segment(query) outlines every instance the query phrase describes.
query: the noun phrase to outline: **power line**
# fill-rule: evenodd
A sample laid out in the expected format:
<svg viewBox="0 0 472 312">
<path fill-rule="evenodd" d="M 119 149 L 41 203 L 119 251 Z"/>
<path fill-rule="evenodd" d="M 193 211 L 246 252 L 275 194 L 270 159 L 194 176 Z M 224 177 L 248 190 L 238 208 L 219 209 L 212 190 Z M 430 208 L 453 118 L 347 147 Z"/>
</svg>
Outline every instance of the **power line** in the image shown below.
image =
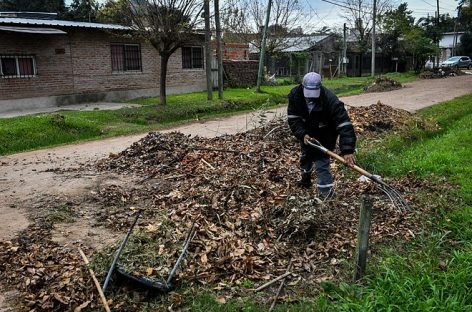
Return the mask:
<svg viewBox="0 0 472 312">
<path fill-rule="evenodd" d="M 324 24 L 324 25 L 328 27 L 332 26 L 328 24 L 323 20 L 326 18 L 322 18 L 316 11 L 309 2 L 309 0 L 306 0 L 307 5 L 309 6 L 310 10 L 311 11 L 318 17 L 319 21 L 318 23 L 313 26 L 316 27 L 320 22 Z M 332 7 L 326 15 L 327 18 L 331 13 L 333 9 Z"/>
<path fill-rule="evenodd" d="M 430 3 L 424 0 L 421 0 L 422 2 L 434 8 L 435 10 L 437 7 L 437 6 Z M 440 7 L 440 9 L 444 10 L 448 10 L 448 9 L 444 7 Z"/>
<path fill-rule="evenodd" d="M 334 2 L 327 0 L 321 0 L 321 1 L 329 3 L 335 5 L 345 8 L 352 10 L 360 11 L 358 9 L 342 4 Z"/>
</svg>

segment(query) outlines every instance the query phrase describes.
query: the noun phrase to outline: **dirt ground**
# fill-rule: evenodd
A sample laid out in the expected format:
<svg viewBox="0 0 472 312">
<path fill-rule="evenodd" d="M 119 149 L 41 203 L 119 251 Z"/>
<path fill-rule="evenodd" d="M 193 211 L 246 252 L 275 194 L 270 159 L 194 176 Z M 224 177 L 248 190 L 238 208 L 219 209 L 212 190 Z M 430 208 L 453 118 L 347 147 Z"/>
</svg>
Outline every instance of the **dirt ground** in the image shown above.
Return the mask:
<svg viewBox="0 0 472 312">
<path fill-rule="evenodd" d="M 93 172 L 79 174 L 69 170 L 63 173 L 60 169 L 69 169 L 88 163 L 92 163 L 112 153 L 117 153 L 146 135 L 141 134 L 70 145 L 0 157 L 0 216 L 0 240 L 5 241 L 14 237 L 16 233 L 27 227 L 35 212 L 35 203 L 45 197 L 52 198 L 66 198 L 79 196 L 91 191 L 98 186 L 110 183 L 128 183 L 123 178 L 110 175 L 100 175 Z M 364 106 L 380 102 L 394 107 L 413 111 L 472 92 L 472 75 L 444 79 L 422 80 L 407 84 L 400 90 L 382 93 L 373 93 L 341 98 L 348 106 Z M 264 114 L 258 113 L 245 114 L 203 122 L 198 122 L 173 128 L 166 131 L 179 131 L 185 134 L 212 137 L 224 134 L 232 134 L 253 128 L 264 120 L 269 120 L 276 115 L 284 114 L 286 108 L 282 107 Z M 79 240 L 92 247 L 98 247 L 116 238 L 116 234 L 102 228 L 92 226 L 85 212 L 84 217 L 71 224 L 57 224 L 53 234 L 56 241 L 64 244 Z M 7 311 L 2 297 L 0 295 L 0 311 Z"/>
</svg>

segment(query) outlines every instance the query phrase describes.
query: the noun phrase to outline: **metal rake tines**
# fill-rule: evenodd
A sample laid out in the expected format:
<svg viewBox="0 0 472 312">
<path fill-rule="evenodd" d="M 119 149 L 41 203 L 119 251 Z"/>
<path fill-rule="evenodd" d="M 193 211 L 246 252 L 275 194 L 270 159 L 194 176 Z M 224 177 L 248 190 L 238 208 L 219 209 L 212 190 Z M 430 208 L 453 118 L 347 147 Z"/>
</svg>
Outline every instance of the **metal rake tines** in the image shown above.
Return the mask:
<svg viewBox="0 0 472 312">
<path fill-rule="evenodd" d="M 408 204 L 401 194 L 395 189 L 384 182 L 382 181 L 375 181 L 378 188 L 385 193 L 390 200 L 394 206 L 402 212 L 404 212 L 410 209 L 409 205 Z"/>
</svg>

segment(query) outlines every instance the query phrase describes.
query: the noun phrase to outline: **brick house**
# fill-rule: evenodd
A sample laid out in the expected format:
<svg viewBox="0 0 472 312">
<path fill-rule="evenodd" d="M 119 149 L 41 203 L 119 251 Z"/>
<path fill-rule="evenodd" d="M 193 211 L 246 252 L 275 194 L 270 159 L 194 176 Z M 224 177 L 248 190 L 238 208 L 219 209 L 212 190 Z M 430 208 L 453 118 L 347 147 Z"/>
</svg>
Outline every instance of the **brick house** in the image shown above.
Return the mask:
<svg viewBox="0 0 472 312">
<path fill-rule="evenodd" d="M 47 14 L 7 13 L 0 13 L 0 111 L 60 106 L 83 102 L 106 101 L 146 96 L 157 96 L 159 92 L 160 59 L 158 53 L 150 44 L 133 40 L 128 28 L 118 25 L 66 21 L 54 19 L 54 15 Z M 167 94 L 206 90 L 206 84 L 202 44 L 180 48 L 174 53 L 169 61 L 167 81 Z"/>
</svg>

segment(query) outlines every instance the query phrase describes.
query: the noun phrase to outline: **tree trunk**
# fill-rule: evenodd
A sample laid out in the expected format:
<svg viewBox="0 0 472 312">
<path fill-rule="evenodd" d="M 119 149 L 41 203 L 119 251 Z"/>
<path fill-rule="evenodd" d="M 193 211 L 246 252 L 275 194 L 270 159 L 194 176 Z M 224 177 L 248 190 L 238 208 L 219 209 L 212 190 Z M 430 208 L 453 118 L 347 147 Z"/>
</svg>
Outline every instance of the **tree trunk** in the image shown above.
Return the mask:
<svg viewBox="0 0 472 312">
<path fill-rule="evenodd" d="M 361 51 L 359 61 L 359 77 L 362 77 L 363 69 L 363 54 Z"/>
<path fill-rule="evenodd" d="M 169 57 L 169 55 L 165 54 L 161 54 L 160 56 L 161 60 L 160 79 L 160 105 L 166 105 L 166 84 L 167 68 Z"/>
<path fill-rule="evenodd" d="M 211 43 L 210 14 L 210 3 L 209 5 L 210 0 L 205 0 L 204 3 L 205 25 L 205 65 L 206 71 L 207 93 L 207 99 L 212 101 L 213 97 L 212 69 L 211 67 L 212 59 L 212 54 Z"/>
<path fill-rule="evenodd" d="M 221 33 L 220 12 L 219 4 L 219 0 L 214 0 L 214 8 L 215 12 L 214 13 L 216 32 L 217 49 L 218 79 L 218 96 L 220 100 L 224 100 L 223 87 L 223 59 L 222 52 Z"/>
</svg>

